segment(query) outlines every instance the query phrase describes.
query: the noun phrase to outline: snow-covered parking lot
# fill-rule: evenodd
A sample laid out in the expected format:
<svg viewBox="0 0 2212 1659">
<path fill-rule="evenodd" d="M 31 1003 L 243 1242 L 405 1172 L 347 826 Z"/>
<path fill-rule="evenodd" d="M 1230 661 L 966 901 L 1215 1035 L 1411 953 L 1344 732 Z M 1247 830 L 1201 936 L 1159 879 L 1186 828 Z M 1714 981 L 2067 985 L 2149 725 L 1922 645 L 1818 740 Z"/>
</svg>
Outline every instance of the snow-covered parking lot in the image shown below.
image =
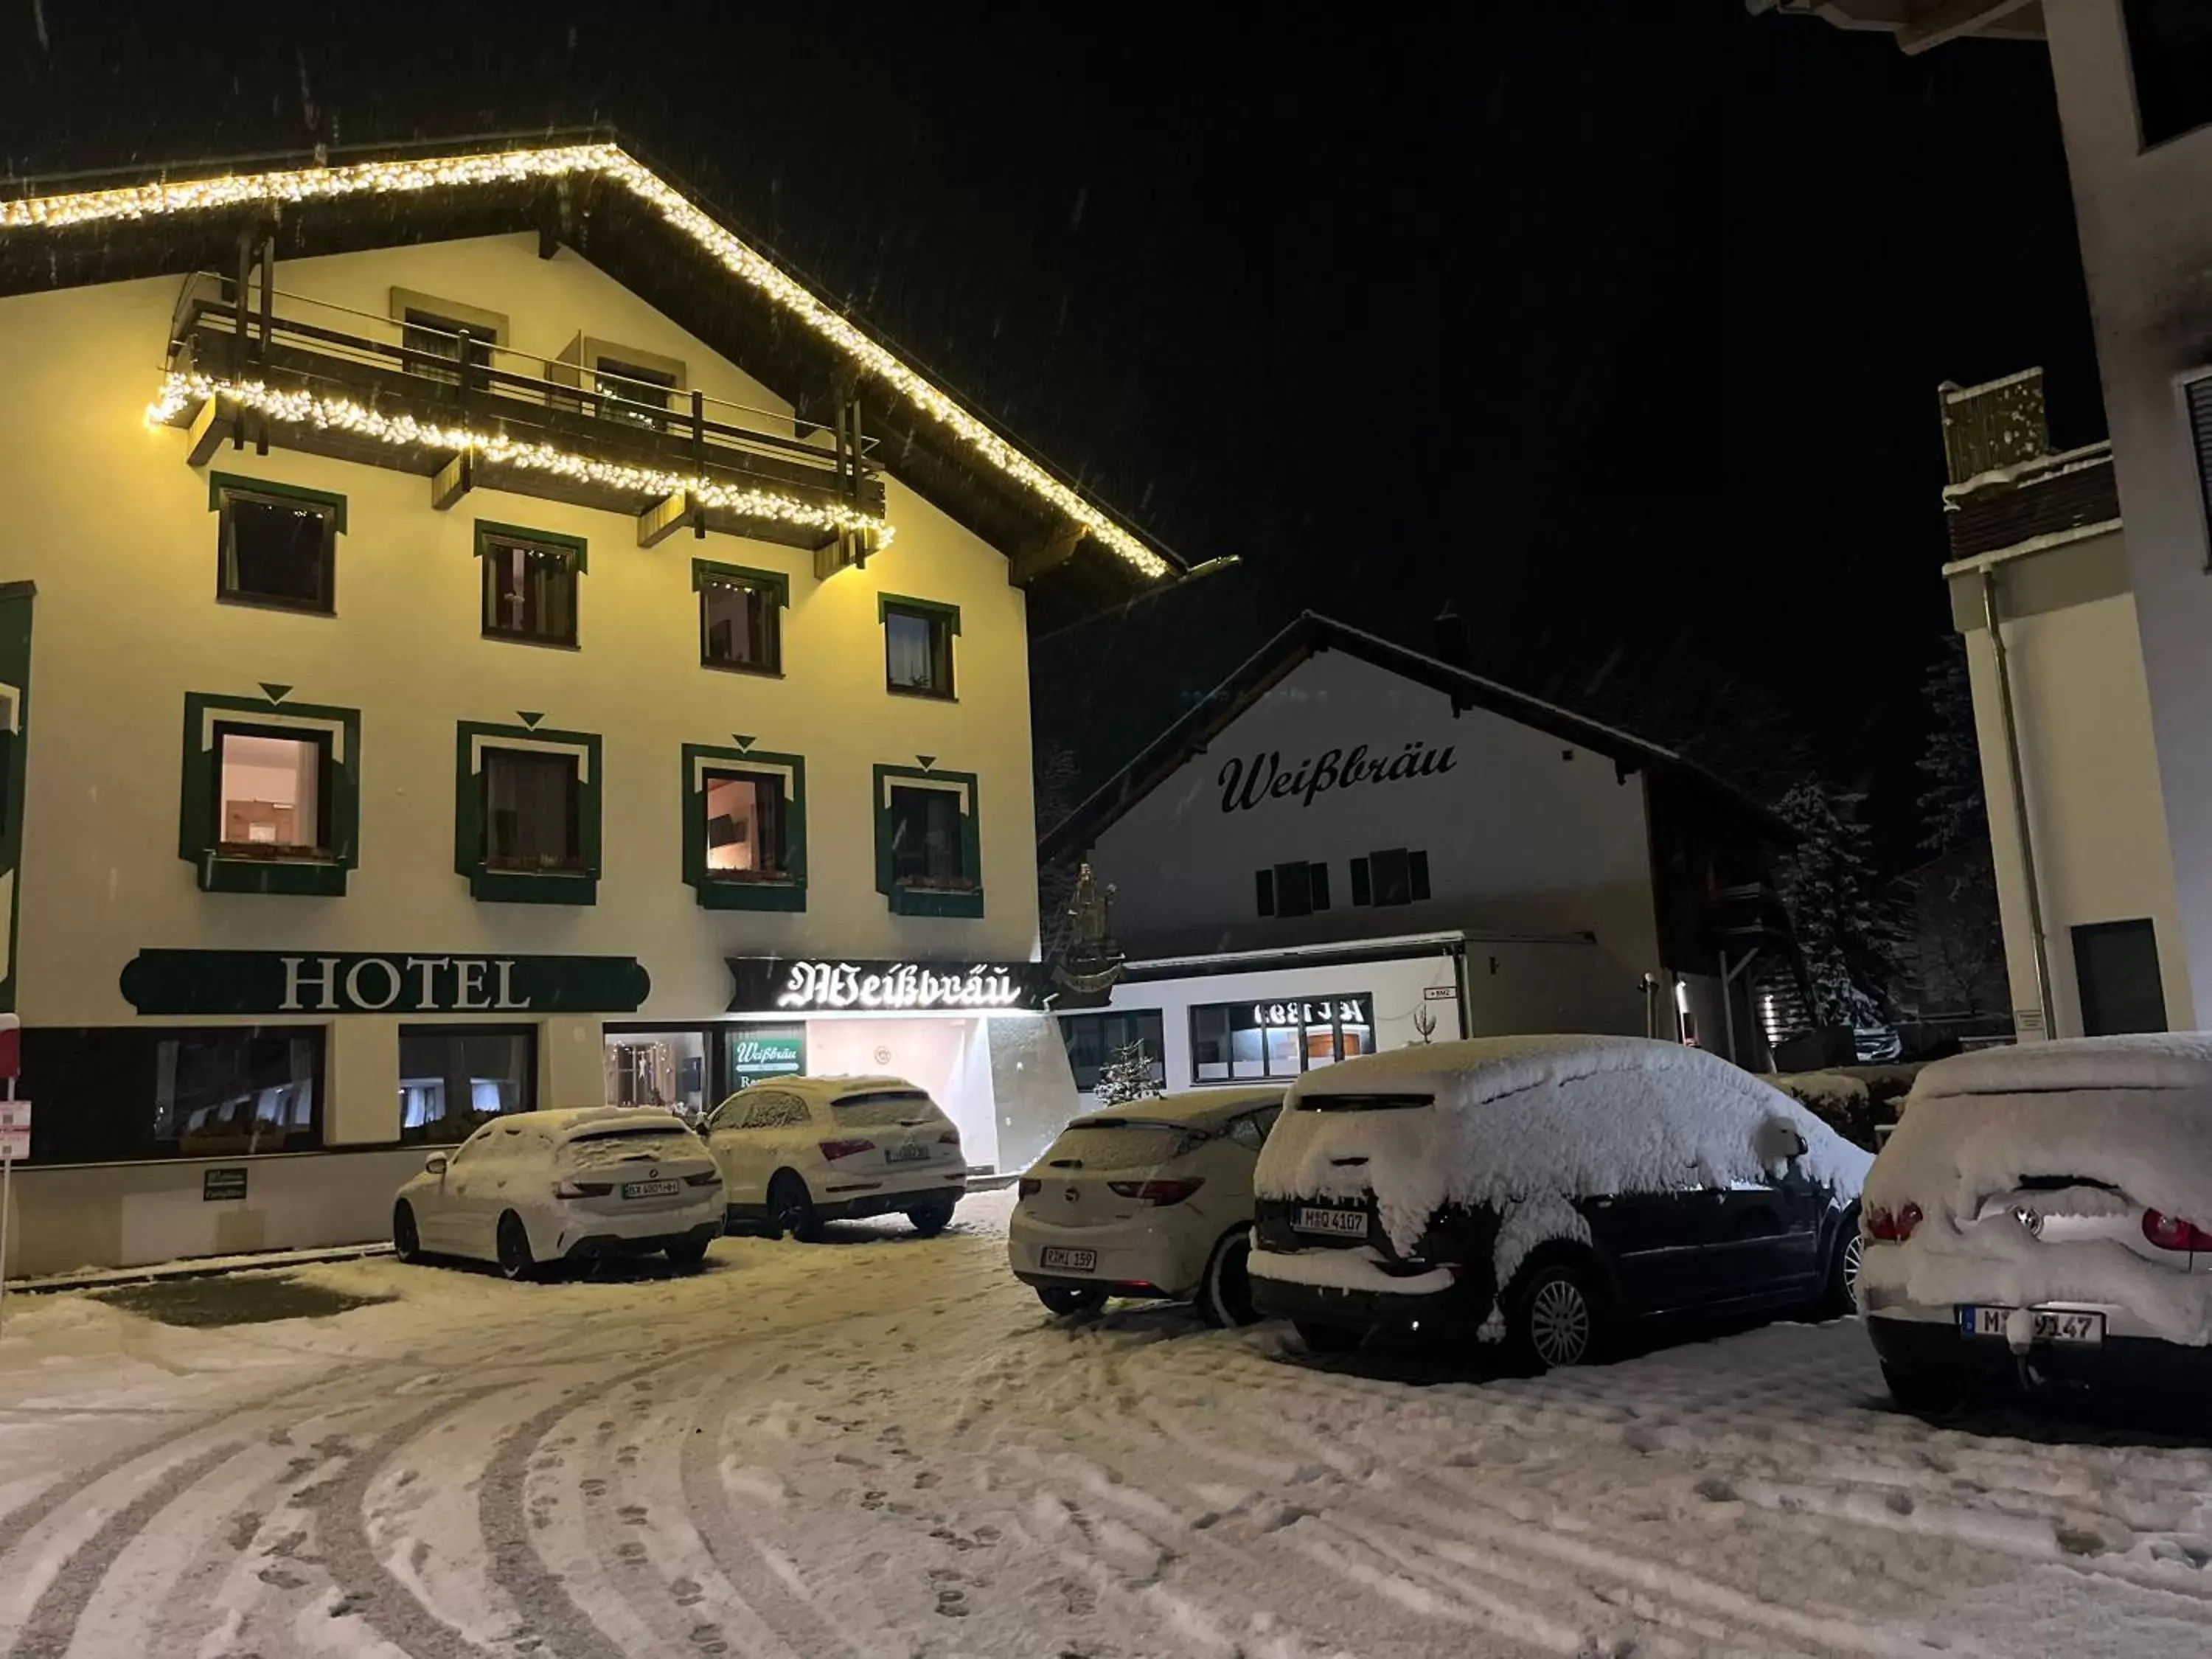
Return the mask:
<svg viewBox="0 0 2212 1659">
<path fill-rule="evenodd" d="M 971 1199 L 951 1234 L 923 1242 L 898 1221 L 838 1227 L 824 1245 L 722 1240 L 701 1273 L 518 1286 L 489 1273 L 366 1261 L 218 1282 L 244 1302 L 311 1289 L 384 1299 L 324 1316 L 202 1328 L 164 1323 L 82 1294 L 12 1302 L 0 1350 L 0 1638 L 13 1655 L 279 1659 L 280 1656 L 1068 1656 L 1871 1654 L 2205 1655 L 2212 1637 L 2212 1451 L 2156 1438 L 2007 1419 L 1938 1431 L 1892 1412 L 1856 1325 L 1775 1325 L 1538 1380 L 1497 1380 L 1404 1354 L 1313 1367 L 1280 1327 L 1212 1333 L 1176 1310 L 1130 1308 L 1061 1327 L 1003 1271 L 1007 1194 Z"/>
</svg>

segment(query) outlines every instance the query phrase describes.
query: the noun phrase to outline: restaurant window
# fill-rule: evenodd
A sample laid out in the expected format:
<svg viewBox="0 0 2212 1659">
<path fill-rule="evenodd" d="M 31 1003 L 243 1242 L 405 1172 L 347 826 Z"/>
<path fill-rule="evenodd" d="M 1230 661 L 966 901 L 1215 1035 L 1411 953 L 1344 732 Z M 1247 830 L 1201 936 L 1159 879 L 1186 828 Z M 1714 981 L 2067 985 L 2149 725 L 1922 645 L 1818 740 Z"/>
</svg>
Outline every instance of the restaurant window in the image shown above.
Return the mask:
<svg viewBox="0 0 2212 1659">
<path fill-rule="evenodd" d="M 787 579 L 777 574 L 694 561 L 694 585 L 699 598 L 701 659 L 702 665 L 766 674 L 781 673 L 781 622 L 788 592 Z"/>
<path fill-rule="evenodd" d="M 885 637 L 887 688 L 894 693 L 950 699 L 955 696 L 952 640 L 960 631 L 958 608 L 933 602 L 881 596 L 878 608 Z"/>
<path fill-rule="evenodd" d="M 1078 1091 L 1089 1092 L 1097 1088 L 1102 1070 L 1125 1048 L 1141 1042 L 1153 1086 L 1164 1089 L 1166 1084 L 1163 1017 L 1157 1009 L 1103 1012 L 1059 1016 L 1059 1023 Z"/>
<path fill-rule="evenodd" d="M 334 611 L 335 538 L 345 528 L 344 498 L 216 475 L 210 486 L 219 524 L 218 597 L 224 601 L 326 614 Z"/>
<path fill-rule="evenodd" d="M 572 872 L 582 869 L 579 780 L 576 757 L 564 753 L 486 747 L 482 759 L 483 861 L 485 869 L 529 872 Z"/>
<path fill-rule="evenodd" d="M 610 1105 L 661 1108 L 697 1121 L 708 1107 L 708 1045 L 705 1032 L 699 1029 L 641 1030 L 609 1028 L 605 1033 L 605 1101 Z"/>
<path fill-rule="evenodd" d="M 2122 0 L 2142 143 L 2146 149 L 2212 123 L 2212 8 L 2201 0 Z"/>
<path fill-rule="evenodd" d="M 1397 848 L 1372 852 L 1365 857 L 1351 860 L 1351 896 L 1353 906 L 1401 906 L 1431 898 L 1428 855 L 1425 850 Z"/>
<path fill-rule="evenodd" d="M 1256 872 L 1256 905 L 1260 915 L 1297 918 L 1327 910 L 1331 907 L 1328 865 L 1293 860 Z"/>
<path fill-rule="evenodd" d="M 537 1038 L 534 1026 L 404 1025 L 399 1030 L 400 1140 L 405 1144 L 448 1145 L 463 1141 L 484 1123 L 500 1115 L 533 1109 L 536 1103 Z"/>
<path fill-rule="evenodd" d="M 1374 1051 L 1371 995 L 1363 993 L 1296 1000 L 1205 1005 L 1192 1008 L 1193 1081 L 1200 1085 L 1294 1078 L 1301 1073 Z"/>
<path fill-rule="evenodd" d="M 34 1118 L 32 1157 L 33 1164 L 95 1163 L 186 1158 L 220 1158 L 313 1150 L 321 1146 L 325 1037 L 320 1026 L 248 1026 L 203 1028 L 27 1028 L 22 1033 L 21 1095 L 40 1103 Z"/>
<path fill-rule="evenodd" d="M 482 634 L 486 637 L 547 645 L 574 646 L 577 641 L 578 579 L 585 567 L 584 543 L 580 539 L 523 532 L 479 523 L 477 543 L 482 572 Z"/>
<path fill-rule="evenodd" d="M 217 791 L 216 852 L 222 858 L 327 858 L 330 854 L 330 733 L 220 724 L 216 726 Z"/>
</svg>

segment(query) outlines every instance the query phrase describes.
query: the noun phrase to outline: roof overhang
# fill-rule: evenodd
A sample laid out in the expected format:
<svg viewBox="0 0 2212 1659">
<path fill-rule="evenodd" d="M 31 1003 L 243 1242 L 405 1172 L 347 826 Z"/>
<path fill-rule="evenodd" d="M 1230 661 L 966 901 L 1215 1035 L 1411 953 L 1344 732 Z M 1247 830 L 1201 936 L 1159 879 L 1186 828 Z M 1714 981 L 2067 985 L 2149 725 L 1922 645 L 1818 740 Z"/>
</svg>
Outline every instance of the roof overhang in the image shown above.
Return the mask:
<svg viewBox="0 0 2212 1659">
<path fill-rule="evenodd" d="M 273 226 L 279 258 L 301 258 L 485 235 L 535 232 L 545 250 L 568 246 L 707 342 L 808 417 L 855 392 L 882 465 L 895 477 L 1009 557 L 1011 579 L 1029 590 L 1032 629 L 1045 632 L 1187 574 L 1183 560 L 1100 502 L 776 261 L 603 129 L 585 133 L 200 164 L 148 173 L 25 182 L 0 201 L 0 295 L 233 266 L 241 231 Z"/>
<path fill-rule="evenodd" d="M 1842 29 L 1891 33 L 1906 54 L 1916 54 L 1965 36 L 2022 40 L 2043 40 L 2045 37 L 2041 0 L 1745 0 L 1753 15 L 1771 11 L 1816 16 Z"/>
</svg>

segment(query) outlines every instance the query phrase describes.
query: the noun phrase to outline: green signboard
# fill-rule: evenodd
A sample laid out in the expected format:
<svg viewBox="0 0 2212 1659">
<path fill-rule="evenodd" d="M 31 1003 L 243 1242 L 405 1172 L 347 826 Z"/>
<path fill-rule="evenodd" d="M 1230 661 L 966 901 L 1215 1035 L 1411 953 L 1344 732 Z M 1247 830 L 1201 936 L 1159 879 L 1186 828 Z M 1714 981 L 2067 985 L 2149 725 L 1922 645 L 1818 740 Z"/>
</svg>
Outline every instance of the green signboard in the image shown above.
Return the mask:
<svg viewBox="0 0 2212 1659">
<path fill-rule="evenodd" d="M 802 1075 L 805 1070 L 805 1033 L 803 1026 L 747 1026 L 730 1030 L 726 1037 L 731 1089 L 741 1089 L 774 1077 Z"/>
<path fill-rule="evenodd" d="M 635 958 L 612 957 L 243 951 L 154 949 L 143 951 L 122 970 L 121 994 L 141 1015 L 458 1013 L 522 1014 L 635 1012 L 650 993 L 650 975 Z"/>
</svg>

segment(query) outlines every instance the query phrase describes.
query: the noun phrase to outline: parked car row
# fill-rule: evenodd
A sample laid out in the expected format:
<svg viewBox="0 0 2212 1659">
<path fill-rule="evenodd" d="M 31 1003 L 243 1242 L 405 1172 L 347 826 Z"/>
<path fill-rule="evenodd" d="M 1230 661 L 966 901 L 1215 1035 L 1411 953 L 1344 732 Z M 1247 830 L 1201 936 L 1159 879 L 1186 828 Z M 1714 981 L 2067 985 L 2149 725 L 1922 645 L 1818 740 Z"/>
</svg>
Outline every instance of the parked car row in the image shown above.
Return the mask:
<svg viewBox="0 0 2212 1659">
<path fill-rule="evenodd" d="M 784 1078 L 732 1094 L 697 1128 L 659 1109 L 605 1106 L 512 1114 L 488 1121 L 455 1148 L 431 1153 L 395 1198 L 392 1240 L 400 1261 L 433 1254 L 493 1261 L 510 1278 L 529 1278 L 552 1263 L 659 1252 L 683 1266 L 702 1261 L 710 1242 L 729 1228 L 814 1240 L 824 1221 L 902 1213 L 924 1235 L 943 1231 L 966 1189 L 967 1167 L 957 1127 L 925 1091 L 898 1078 Z"/>
</svg>

